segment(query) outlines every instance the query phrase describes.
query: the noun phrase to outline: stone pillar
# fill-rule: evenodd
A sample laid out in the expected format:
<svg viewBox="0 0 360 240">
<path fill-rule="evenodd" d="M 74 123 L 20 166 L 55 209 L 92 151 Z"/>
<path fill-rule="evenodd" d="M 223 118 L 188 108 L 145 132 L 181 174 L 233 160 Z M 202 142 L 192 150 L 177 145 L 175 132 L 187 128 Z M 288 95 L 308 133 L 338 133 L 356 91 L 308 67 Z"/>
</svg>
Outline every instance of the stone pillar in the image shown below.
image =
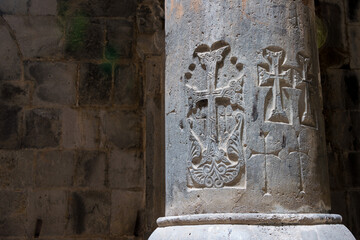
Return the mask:
<svg viewBox="0 0 360 240">
<path fill-rule="evenodd" d="M 158 219 L 159 227 L 149 239 L 280 239 L 354 239 L 350 232 L 341 224 L 341 216 L 328 214 L 330 203 L 322 110 L 318 55 L 316 43 L 314 4 L 312 0 L 237 0 L 233 1 L 215 0 L 210 1 L 192 0 L 166 0 L 166 88 L 165 92 L 166 144 L 166 217 Z"/>
</svg>

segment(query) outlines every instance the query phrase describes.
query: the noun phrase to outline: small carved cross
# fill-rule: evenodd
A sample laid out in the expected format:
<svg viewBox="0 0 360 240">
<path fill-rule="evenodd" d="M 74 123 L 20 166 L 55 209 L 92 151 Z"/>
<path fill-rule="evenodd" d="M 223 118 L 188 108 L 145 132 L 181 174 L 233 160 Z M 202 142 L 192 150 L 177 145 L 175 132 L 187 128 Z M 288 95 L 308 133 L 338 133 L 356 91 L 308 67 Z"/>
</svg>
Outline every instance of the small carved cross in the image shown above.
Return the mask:
<svg viewBox="0 0 360 240">
<path fill-rule="evenodd" d="M 259 86 L 272 86 L 273 96 L 273 107 L 271 111 L 271 114 L 268 120 L 275 122 L 283 122 L 287 123 L 289 122 L 286 114 L 284 110 L 282 98 L 282 89 L 281 84 L 285 85 L 290 87 L 290 76 L 291 70 L 281 71 L 280 68 L 280 60 L 284 51 L 279 51 L 275 52 L 268 49 L 266 49 L 266 53 L 264 56 L 265 60 L 269 63 L 269 72 L 264 68 L 258 65 Z"/>
<path fill-rule="evenodd" d="M 305 125 L 312 126 L 316 125 L 312 114 L 310 99 L 310 88 L 312 81 L 312 79 L 308 76 L 308 72 L 310 67 L 310 58 L 304 57 L 303 55 L 299 54 L 298 56 L 299 62 L 302 66 L 302 68 L 301 73 L 297 71 L 295 71 L 295 83 L 297 88 L 301 88 L 304 84 L 305 85 L 304 94 L 304 102 L 305 108 L 303 113 L 301 117 L 301 123 Z"/>
</svg>

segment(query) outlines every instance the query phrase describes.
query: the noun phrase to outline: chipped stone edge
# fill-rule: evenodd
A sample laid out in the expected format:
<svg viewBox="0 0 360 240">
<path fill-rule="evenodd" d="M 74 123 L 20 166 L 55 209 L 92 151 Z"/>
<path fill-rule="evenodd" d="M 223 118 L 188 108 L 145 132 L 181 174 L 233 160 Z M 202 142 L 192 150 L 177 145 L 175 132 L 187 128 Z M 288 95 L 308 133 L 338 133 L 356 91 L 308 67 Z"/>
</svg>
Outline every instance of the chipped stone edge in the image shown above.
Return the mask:
<svg viewBox="0 0 360 240">
<path fill-rule="evenodd" d="M 157 220 L 158 227 L 178 226 L 189 225 L 202 225 L 225 224 L 232 224 L 255 225 L 269 225 L 273 226 L 280 225 L 308 225 L 331 224 L 341 224 L 342 220 L 341 216 L 337 214 L 271 214 L 249 213 L 240 214 L 232 213 L 223 213 L 219 214 L 204 214 L 188 215 L 176 216 L 162 217 Z"/>
</svg>

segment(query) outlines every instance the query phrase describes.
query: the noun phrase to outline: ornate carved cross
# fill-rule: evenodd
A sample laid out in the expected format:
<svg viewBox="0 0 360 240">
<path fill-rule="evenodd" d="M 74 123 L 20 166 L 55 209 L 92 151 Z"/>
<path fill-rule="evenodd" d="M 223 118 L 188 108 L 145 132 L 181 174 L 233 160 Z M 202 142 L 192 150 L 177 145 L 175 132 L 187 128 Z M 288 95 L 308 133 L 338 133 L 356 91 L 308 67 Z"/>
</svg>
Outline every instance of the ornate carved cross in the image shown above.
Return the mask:
<svg viewBox="0 0 360 240">
<path fill-rule="evenodd" d="M 285 86 L 290 86 L 290 76 L 291 70 L 281 71 L 280 68 L 280 60 L 284 51 L 279 51 L 275 52 L 268 49 L 266 49 L 266 53 L 263 58 L 268 62 L 269 66 L 269 72 L 264 68 L 258 65 L 259 86 L 272 86 L 273 96 L 273 105 L 270 116 L 268 120 L 275 122 L 282 122 L 287 123 L 289 122 L 286 114 L 284 110 L 282 98 L 282 88 L 281 83 Z"/>
</svg>

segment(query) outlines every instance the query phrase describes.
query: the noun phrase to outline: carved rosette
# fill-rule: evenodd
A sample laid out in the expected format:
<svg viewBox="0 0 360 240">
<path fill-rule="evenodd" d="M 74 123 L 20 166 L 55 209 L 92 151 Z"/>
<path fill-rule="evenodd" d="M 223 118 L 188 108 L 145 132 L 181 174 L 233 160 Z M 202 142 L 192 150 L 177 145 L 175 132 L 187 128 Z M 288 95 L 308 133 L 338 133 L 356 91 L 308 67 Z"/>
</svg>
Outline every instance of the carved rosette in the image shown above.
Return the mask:
<svg viewBox="0 0 360 240">
<path fill-rule="evenodd" d="M 188 161 L 188 170 L 194 187 L 221 188 L 225 186 L 231 186 L 237 183 L 241 177 L 241 169 L 245 166 L 245 162 L 243 150 L 243 126 L 244 122 L 243 107 L 243 78 L 242 76 L 226 81 L 228 84 L 222 87 L 218 87 L 216 76 L 219 68 L 230 48 L 226 43 L 225 46 L 208 48 L 210 49 L 200 52 L 195 51 L 195 55 L 206 72 L 205 86 L 203 90 L 199 90 L 198 87 L 191 84 L 187 84 L 187 90 L 190 108 L 187 119 L 190 129 L 190 138 L 191 144 Z"/>
</svg>

